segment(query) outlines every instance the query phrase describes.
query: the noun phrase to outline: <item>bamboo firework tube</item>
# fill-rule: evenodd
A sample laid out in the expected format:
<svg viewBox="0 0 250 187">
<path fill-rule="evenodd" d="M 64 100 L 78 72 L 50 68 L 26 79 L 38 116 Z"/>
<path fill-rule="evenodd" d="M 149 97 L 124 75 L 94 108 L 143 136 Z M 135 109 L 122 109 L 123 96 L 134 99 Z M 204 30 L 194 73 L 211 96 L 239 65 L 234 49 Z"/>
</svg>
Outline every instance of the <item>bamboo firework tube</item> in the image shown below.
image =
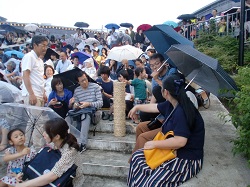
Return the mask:
<svg viewBox="0 0 250 187">
<path fill-rule="evenodd" d="M 121 137 L 126 135 L 126 129 L 125 112 L 125 106 L 126 108 L 125 101 L 125 83 L 115 81 L 114 84 L 114 121 L 114 136 L 116 136 Z"/>
</svg>

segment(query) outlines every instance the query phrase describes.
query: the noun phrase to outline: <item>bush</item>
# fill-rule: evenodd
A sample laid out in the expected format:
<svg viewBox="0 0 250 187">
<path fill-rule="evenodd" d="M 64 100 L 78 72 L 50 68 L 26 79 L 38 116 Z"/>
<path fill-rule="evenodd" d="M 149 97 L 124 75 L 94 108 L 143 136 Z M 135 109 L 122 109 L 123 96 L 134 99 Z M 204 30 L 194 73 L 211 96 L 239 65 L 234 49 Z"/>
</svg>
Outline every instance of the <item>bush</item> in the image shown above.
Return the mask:
<svg viewBox="0 0 250 187">
<path fill-rule="evenodd" d="M 237 39 L 230 36 L 218 36 L 214 34 L 202 34 L 199 36 L 201 37 L 194 40 L 195 47 L 200 51 L 218 60 L 220 64 L 226 72 L 232 75 L 236 73 L 237 73 L 238 65 L 238 56 L 239 44 Z M 244 64 L 250 64 L 250 53 L 249 46 L 245 46 L 245 49 Z"/>
<path fill-rule="evenodd" d="M 236 97 L 232 99 L 227 99 L 221 100 L 222 102 L 227 108 L 231 117 L 232 122 L 237 129 L 238 137 L 233 141 L 234 143 L 233 152 L 236 154 L 243 153 L 248 160 L 250 165 L 250 101 L 250 52 L 250 45 L 245 45 L 244 59 L 244 63 L 245 67 L 238 67 L 238 55 L 239 47 L 238 40 L 234 38 L 229 36 L 225 36 L 221 37 L 217 36 L 213 33 L 214 34 L 201 34 L 199 38 L 194 40 L 195 46 L 198 50 L 218 60 L 221 65 L 225 70 L 226 72 L 230 74 L 235 81 L 237 85 L 240 90 L 236 93 Z"/>
<path fill-rule="evenodd" d="M 249 106 L 250 100 L 250 81 L 249 83 L 250 77 L 250 68 L 248 67 L 244 67 L 239 69 L 238 74 L 235 78 L 236 81 L 239 86 L 240 90 L 232 101 L 230 109 L 230 116 L 231 114 L 233 124 L 237 127 L 238 135 L 239 135 L 235 141 L 234 139 L 234 147 L 233 149 L 234 153 L 243 153 L 246 157 L 250 165 L 250 104 Z"/>
</svg>

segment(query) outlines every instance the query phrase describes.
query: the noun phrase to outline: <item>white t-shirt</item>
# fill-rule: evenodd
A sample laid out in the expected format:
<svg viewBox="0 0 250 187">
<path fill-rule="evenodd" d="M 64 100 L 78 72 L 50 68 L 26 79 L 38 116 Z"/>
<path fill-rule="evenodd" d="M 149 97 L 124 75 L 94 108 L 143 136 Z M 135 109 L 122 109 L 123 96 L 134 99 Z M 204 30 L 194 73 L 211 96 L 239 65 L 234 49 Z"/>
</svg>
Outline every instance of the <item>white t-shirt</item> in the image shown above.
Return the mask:
<svg viewBox="0 0 250 187">
<path fill-rule="evenodd" d="M 28 53 L 23 57 L 22 62 L 22 72 L 24 72 L 26 70 L 30 70 L 30 78 L 31 86 L 36 97 L 43 97 L 44 89 L 44 77 L 43 79 L 44 71 L 44 65 L 43 61 L 39 58 L 33 50 L 32 51 Z M 22 91 L 22 96 L 26 96 L 29 95 L 29 94 L 24 84 L 24 80 L 23 82 Z"/>
</svg>

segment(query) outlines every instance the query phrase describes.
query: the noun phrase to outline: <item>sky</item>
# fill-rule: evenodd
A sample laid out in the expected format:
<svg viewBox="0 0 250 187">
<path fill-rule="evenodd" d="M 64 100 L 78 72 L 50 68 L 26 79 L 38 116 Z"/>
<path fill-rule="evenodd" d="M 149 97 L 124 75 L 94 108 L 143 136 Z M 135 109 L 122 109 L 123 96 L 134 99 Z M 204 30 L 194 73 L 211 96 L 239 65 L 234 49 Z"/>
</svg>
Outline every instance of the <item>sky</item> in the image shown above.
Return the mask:
<svg viewBox="0 0 250 187">
<path fill-rule="evenodd" d="M 149 25 L 161 24 L 167 21 L 173 21 L 178 22 L 177 17 L 182 14 L 189 14 L 216 0 L 142 0 L 88 0 L 90 1 L 82 0 L 71 0 L 67 1 L 57 0 L 22 0 L 24 1 L 16 0 L 0 0 L 0 15 L 8 20 L 7 21 L 23 23 L 49 23 L 56 26 L 74 27 L 75 22 L 85 22 L 89 24 L 89 29 L 104 29 L 104 26 L 109 23 L 114 23 L 118 24 L 125 22 L 132 23 L 136 29 L 136 27 L 142 24 L 151 24 Z"/>
</svg>

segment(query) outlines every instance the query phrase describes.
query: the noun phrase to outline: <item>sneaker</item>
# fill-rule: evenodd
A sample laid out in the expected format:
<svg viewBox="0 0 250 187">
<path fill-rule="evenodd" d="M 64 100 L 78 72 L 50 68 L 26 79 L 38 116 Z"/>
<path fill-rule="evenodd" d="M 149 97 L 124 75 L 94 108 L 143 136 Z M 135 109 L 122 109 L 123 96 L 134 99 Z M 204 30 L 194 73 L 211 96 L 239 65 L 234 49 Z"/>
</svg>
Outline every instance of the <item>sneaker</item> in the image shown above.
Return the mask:
<svg viewBox="0 0 250 187">
<path fill-rule="evenodd" d="M 109 121 L 113 121 L 114 116 L 113 115 L 112 113 L 109 117 Z"/>
<path fill-rule="evenodd" d="M 105 117 L 104 115 L 103 120 L 108 120 L 110 118 L 110 114 L 105 114 Z"/>
<path fill-rule="evenodd" d="M 82 152 L 86 151 L 87 147 L 86 149 L 86 144 L 80 144 L 80 151 L 79 149 L 80 153 L 84 153 Z"/>
</svg>

